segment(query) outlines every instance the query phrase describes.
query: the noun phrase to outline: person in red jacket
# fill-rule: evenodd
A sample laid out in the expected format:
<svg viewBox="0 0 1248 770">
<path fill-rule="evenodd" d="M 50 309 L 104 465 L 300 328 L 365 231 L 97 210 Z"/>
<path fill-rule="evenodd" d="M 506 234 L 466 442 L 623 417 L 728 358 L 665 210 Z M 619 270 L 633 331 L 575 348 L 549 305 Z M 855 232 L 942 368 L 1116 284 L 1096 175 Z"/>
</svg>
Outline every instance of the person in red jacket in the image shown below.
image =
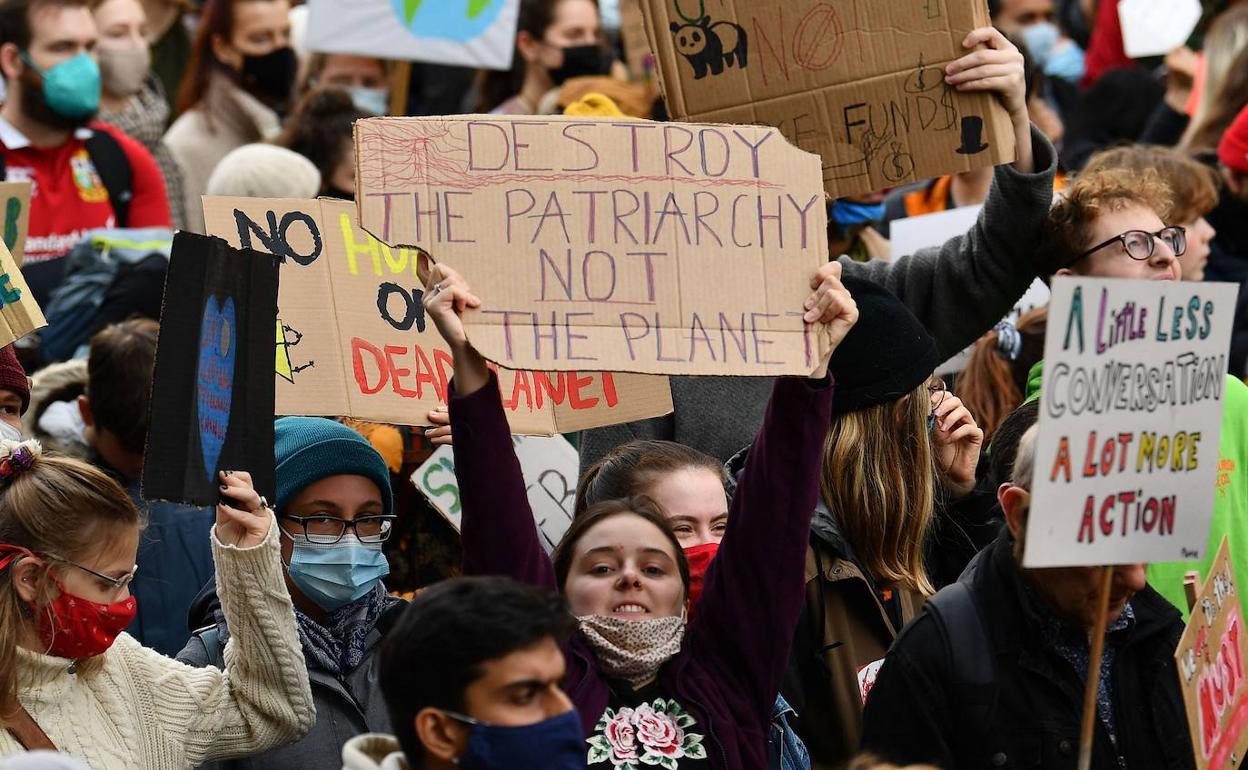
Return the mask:
<svg viewBox="0 0 1248 770">
<path fill-rule="evenodd" d="M 152 156 L 142 145 L 115 128 L 94 120 L 99 105 L 100 78 L 94 50 L 99 35 L 87 0 L 0 0 L 0 68 L 8 87 L 8 97 L 0 111 L 0 148 L 6 180 L 33 182 L 30 218 L 23 272 L 36 299 L 42 304 L 61 279 L 60 259 L 92 229 L 103 227 L 172 227 L 164 180 Z M 110 187 L 118 199 L 110 199 Z M 123 180 L 106 184 L 110 178 Z"/>
</svg>

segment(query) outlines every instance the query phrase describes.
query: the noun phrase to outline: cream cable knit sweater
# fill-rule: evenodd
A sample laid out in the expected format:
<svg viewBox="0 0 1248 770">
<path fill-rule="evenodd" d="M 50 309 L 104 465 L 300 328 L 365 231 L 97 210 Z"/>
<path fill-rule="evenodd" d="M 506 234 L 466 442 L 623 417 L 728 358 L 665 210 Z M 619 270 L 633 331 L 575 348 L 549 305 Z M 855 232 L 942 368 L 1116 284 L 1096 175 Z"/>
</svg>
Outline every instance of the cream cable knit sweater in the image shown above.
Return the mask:
<svg viewBox="0 0 1248 770">
<path fill-rule="evenodd" d="M 280 565 L 277 525 L 274 521 L 265 542 L 245 550 L 220 543 L 213 529 L 212 540 L 219 597 L 232 634 L 224 652 L 226 671 L 186 666 L 147 648 L 123 633 L 103 656 L 103 668 L 86 675 L 68 674 L 69 660 L 21 651 L 20 666 L 25 681 L 19 699 L 60 750 L 86 761 L 93 770 L 169 770 L 192 767 L 208 760 L 254 754 L 300 738 L 315 723 L 315 712 L 293 612 Z M 22 750 L 8 730 L 0 730 L 0 756 Z"/>
</svg>

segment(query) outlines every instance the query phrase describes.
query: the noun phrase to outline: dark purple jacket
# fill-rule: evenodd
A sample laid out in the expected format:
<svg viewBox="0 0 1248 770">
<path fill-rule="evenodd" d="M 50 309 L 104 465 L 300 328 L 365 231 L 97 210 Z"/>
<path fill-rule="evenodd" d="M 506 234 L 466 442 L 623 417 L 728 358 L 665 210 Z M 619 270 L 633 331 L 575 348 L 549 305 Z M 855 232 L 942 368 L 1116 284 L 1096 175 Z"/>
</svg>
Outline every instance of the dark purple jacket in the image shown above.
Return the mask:
<svg viewBox="0 0 1248 770">
<path fill-rule="evenodd" d="M 659 672 L 660 685 L 695 717 L 707 736 L 711 766 L 725 770 L 756 770 L 767 766 L 768 719 L 786 667 L 794 630 L 805 599 L 804 571 L 811 516 L 818 496 L 822 446 L 831 421 L 832 386 L 794 378 L 777 379 L 769 406 L 731 504 L 727 535 L 707 574 L 697 613 L 688 625 L 681 650 Z M 462 506 L 462 539 L 465 573 L 506 575 L 526 583 L 557 590 L 553 567 L 538 538 L 518 461 L 514 455 L 495 377 L 476 393 L 449 401 L 455 459 Z M 580 713 L 585 732 L 588 736 L 608 706 L 609 686 L 592 650 L 578 632 L 563 646 L 568 668 L 564 686 Z"/>
</svg>

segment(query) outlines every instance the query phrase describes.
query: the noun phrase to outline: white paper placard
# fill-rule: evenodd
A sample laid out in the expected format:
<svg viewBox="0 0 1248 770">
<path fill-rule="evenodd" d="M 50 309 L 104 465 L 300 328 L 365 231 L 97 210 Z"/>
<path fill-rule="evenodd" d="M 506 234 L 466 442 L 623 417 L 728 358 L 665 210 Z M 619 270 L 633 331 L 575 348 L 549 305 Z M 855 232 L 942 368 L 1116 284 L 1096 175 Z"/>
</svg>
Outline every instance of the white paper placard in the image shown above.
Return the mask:
<svg viewBox="0 0 1248 770">
<path fill-rule="evenodd" d="M 572 519 L 578 475 L 579 461 L 577 450 L 562 436 L 528 436 L 512 435 L 513 446 L 519 460 L 533 514 L 544 547 L 549 554 L 562 538 Z M 461 526 L 462 512 L 452 447 L 444 446 L 439 448 L 412 474 L 411 481 L 458 532 Z"/>
<path fill-rule="evenodd" d="M 898 256 L 909 255 L 922 248 L 942 245 L 951 237 L 965 234 L 976 222 L 983 205 L 971 205 L 938 212 L 894 220 L 890 225 L 890 240 L 893 254 Z M 1046 304 L 1050 296 L 1050 289 L 1041 279 L 1036 279 L 1005 317 L 1015 323 L 1023 313 Z M 970 357 L 971 347 L 968 347 L 940 365 L 934 373 L 940 376 L 955 375 L 965 369 Z"/>
<path fill-rule="evenodd" d="M 1200 19 L 1202 10 L 1199 0 L 1121 0 L 1118 11 L 1125 53 L 1132 58 L 1163 56 L 1186 43 Z"/>
<path fill-rule="evenodd" d="M 517 24 L 519 0 L 309 0 L 307 43 L 310 50 L 316 52 L 337 53 L 503 70 L 511 67 Z"/>
<path fill-rule="evenodd" d="M 1061 277 L 1054 279 L 1048 319 L 1038 435 L 1024 561 L 1026 567 L 1092 566 L 1196 559 L 1204 556 L 1212 512 L 1230 334 L 1238 287 L 1233 284 L 1171 282 Z"/>
</svg>

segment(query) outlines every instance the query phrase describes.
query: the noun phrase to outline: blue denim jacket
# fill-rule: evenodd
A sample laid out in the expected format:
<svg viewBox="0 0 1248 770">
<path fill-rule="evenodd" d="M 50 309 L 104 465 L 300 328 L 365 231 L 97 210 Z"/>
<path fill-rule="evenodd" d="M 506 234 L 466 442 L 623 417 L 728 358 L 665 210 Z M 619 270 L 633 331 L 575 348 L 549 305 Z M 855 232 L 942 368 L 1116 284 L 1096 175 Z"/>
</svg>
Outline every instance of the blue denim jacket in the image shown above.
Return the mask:
<svg viewBox="0 0 1248 770">
<path fill-rule="evenodd" d="M 768 750 L 769 770 L 810 770 L 811 762 L 808 751 L 800 738 L 787 723 L 788 715 L 797 713 L 779 694 L 772 710 Z"/>
</svg>

